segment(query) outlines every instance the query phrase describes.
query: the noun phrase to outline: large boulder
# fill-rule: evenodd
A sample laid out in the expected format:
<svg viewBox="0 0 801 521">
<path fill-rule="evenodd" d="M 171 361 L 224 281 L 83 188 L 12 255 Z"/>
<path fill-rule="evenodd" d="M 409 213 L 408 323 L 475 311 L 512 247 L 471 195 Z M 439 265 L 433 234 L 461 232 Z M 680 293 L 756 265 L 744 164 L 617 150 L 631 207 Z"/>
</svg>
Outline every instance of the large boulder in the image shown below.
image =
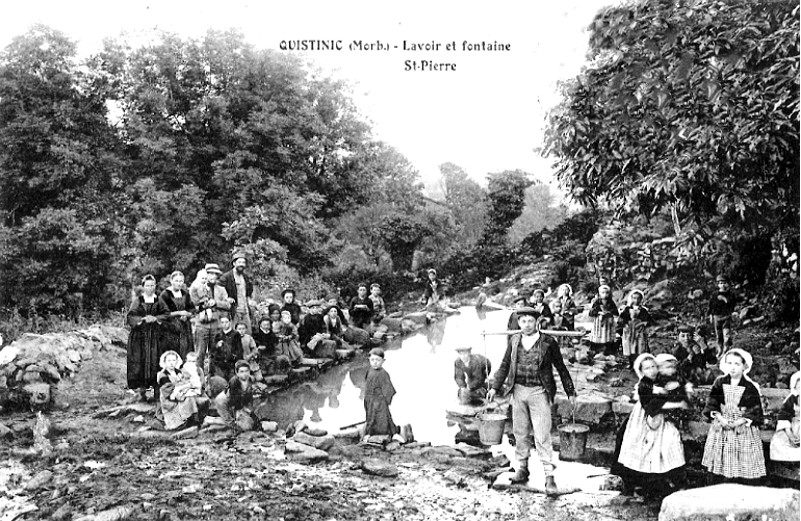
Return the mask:
<svg viewBox="0 0 801 521">
<path fill-rule="evenodd" d="M 800 494 L 798 490 L 748 486 L 736 484 L 722 484 L 713 486 L 680 491 L 670 495 L 663 500 L 658 519 L 662 521 L 732 521 L 757 519 L 794 520 L 799 519 L 799 498 Z"/>
</svg>

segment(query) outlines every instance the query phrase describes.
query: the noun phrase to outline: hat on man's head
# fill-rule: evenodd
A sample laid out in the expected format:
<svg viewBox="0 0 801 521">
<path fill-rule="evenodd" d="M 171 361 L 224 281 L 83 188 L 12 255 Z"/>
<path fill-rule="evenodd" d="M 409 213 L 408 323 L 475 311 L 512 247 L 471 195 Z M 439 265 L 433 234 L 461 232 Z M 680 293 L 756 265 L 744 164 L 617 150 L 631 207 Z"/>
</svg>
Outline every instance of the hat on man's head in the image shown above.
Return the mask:
<svg viewBox="0 0 801 521">
<path fill-rule="evenodd" d="M 436 275 L 437 273 L 435 269 L 434 268 L 430 268 L 426 271 L 429 273 L 434 273 Z"/>
<path fill-rule="evenodd" d="M 236 262 L 239 259 L 243 259 L 247 260 L 247 255 L 242 251 L 238 251 L 233 254 L 232 259 L 232 264 Z"/>
<path fill-rule="evenodd" d="M 384 349 L 380 348 L 374 348 L 369 351 L 369 355 L 372 356 L 378 356 L 382 358 L 385 358 L 385 354 Z"/>
<path fill-rule="evenodd" d="M 214 273 L 218 275 L 222 274 L 222 272 L 219 267 L 218 264 L 214 263 L 209 263 L 205 265 L 205 270 L 207 274 Z"/>
<path fill-rule="evenodd" d="M 518 317 L 523 316 L 531 316 L 536 318 L 539 314 L 534 308 L 526 306 L 519 309 L 515 310 L 515 313 Z"/>
<path fill-rule="evenodd" d="M 325 304 L 323 300 L 317 299 L 316 300 L 312 300 L 308 301 L 305 305 L 310 308 L 313 307 L 321 307 Z"/>
<path fill-rule="evenodd" d="M 545 291 L 540 288 L 536 288 L 532 293 L 532 296 L 539 294 L 540 294 L 544 297 L 545 295 Z"/>
<path fill-rule="evenodd" d="M 469 351 L 467 352 L 472 351 L 472 346 L 461 345 L 457 345 L 459 346 L 455 347 L 455 351 L 460 352 Z"/>
<path fill-rule="evenodd" d="M 679 333 L 687 333 L 692 334 L 695 332 L 695 328 L 693 326 L 687 325 L 679 325 L 677 329 Z"/>
<path fill-rule="evenodd" d="M 250 370 L 250 365 L 247 361 L 243 360 L 238 360 L 235 364 L 235 371 L 237 371 L 242 367 L 246 367 Z"/>
<path fill-rule="evenodd" d="M 716 277 L 716 282 L 728 282 L 728 278 L 725 275 L 721 274 Z"/>
</svg>

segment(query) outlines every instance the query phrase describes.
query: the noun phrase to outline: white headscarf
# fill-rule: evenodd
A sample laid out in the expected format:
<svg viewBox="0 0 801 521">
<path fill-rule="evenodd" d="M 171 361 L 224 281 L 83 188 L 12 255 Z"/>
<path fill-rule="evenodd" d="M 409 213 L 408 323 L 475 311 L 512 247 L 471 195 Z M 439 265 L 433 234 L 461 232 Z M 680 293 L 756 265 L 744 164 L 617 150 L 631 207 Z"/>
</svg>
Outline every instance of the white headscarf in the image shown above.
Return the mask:
<svg viewBox="0 0 801 521">
<path fill-rule="evenodd" d="M 633 289 L 629 294 L 627 298 L 627 305 L 632 307 L 633 303 L 633 297 L 636 293 L 640 295 L 640 304 L 641 306 L 644 301 L 644 293 L 637 289 Z"/>
</svg>

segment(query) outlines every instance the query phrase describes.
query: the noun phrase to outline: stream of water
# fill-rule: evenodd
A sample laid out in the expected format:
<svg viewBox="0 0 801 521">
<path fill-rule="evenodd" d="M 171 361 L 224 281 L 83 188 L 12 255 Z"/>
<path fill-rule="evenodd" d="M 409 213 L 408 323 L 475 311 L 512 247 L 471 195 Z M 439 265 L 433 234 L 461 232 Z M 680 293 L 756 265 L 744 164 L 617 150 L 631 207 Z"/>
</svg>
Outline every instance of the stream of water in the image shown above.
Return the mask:
<svg viewBox="0 0 801 521">
<path fill-rule="evenodd" d="M 470 345 L 474 353 L 485 354 L 491 362 L 493 371 L 497 368 L 503 356 L 506 345 L 506 336 L 501 335 L 482 337 L 482 332 L 505 331 L 509 313 L 505 311 L 480 312 L 472 307 L 463 307 L 460 314 L 441 319 L 417 333 L 386 344 L 386 360 L 384 366 L 391 378 L 397 392 L 390 408 L 396 425 L 412 423 L 416 439 L 438 444 L 453 444 L 460 427 L 446 420 L 446 410 L 458 408 L 457 389 L 453 374 L 457 346 Z M 369 364 L 365 353 L 358 353 L 355 360 L 329 368 L 314 381 L 302 383 L 276 395 L 279 422 L 301 418 L 309 425 L 323 428 L 331 432 L 337 432 L 343 427 L 363 421 L 365 417 L 361 387 L 364 382 Z"/>
</svg>

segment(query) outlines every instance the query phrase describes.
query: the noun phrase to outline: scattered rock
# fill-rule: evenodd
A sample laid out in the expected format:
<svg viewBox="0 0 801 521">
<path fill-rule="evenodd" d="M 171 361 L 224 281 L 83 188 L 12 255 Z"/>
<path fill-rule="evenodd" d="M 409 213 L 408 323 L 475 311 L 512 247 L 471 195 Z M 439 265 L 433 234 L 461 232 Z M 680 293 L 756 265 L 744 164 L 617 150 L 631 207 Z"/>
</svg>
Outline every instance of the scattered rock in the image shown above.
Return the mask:
<svg viewBox="0 0 801 521">
<path fill-rule="evenodd" d="M 626 415 L 630 415 L 634 407 L 634 403 L 624 402 L 620 402 L 616 401 L 612 403 L 612 411 L 616 414 Z"/>
<path fill-rule="evenodd" d="M 44 470 L 39 472 L 28 481 L 25 485 L 25 490 L 33 492 L 47 485 L 51 481 L 53 477 L 53 473 L 49 470 Z"/>
<path fill-rule="evenodd" d="M 277 431 L 278 426 L 277 422 L 271 421 L 262 421 L 261 423 L 261 427 L 262 431 L 268 433 L 272 433 Z"/>
<path fill-rule="evenodd" d="M 492 457 L 492 453 L 488 448 L 472 446 L 465 443 L 458 443 L 455 447 L 460 453 L 466 457 L 471 458 L 476 458 L 487 459 Z"/>
<path fill-rule="evenodd" d="M 393 452 L 398 450 L 402 447 L 401 446 L 400 442 L 397 440 L 392 440 L 384 446 L 384 450 L 388 452 Z"/>
<path fill-rule="evenodd" d="M 335 441 L 334 437 L 326 435 L 324 436 L 313 436 L 306 432 L 296 432 L 292 438 L 294 441 L 309 446 L 322 450 L 328 450 L 334 445 Z"/>
<path fill-rule="evenodd" d="M 800 491 L 792 489 L 782 489 L 731 484 L 723 484 L 713 486 L 679 491 L 663 499 L 658 519 L 662 521 L 687 521 L 745 519 L 798 519 Z"/>
<path fill-rule="evenodd" d="M 308 445 L 302 444 L 292 440 L 288 440 L 286 444 L 285 451 L 288 455 L 291 455 L 292 459 L 298 461 L 306 461 L 308 462 L 325 460 L 329 459 L 328 453 Z"/>
<path fill-rule="evenodd" d="M 599 490 L 614 491 L 620 491 L 624 490 L 624 484 L 623 479 L 619 476 L 610 474 L 604 477 L 604 482 L 600 485 Z"/>
<path fill-rule="evenodd" d="M 385 477 L 396 477 L 399 475 L 399 471 L 397 467 L 390 463 L 374 459 L 365 459 L 361 464 L 361 469 L 367 474 Z"/>
<path fill-rule="evenodd" d="M 0 439 L 10 439 L 14 437 L 14 432 L 3 424 L 0 424 Z"/>
<path fill-rule="evenodd" d="M 308 434 L 312 436 L 326 436 L 328 433 L 328 431 L 324 429 L 315 427 L 307 427 L 305 431 Z"/>
<path fill-rule="evenodd" d="M 576 399 L 575 421 L 593 426 L 600 424 L 602 416 L 612 412 L 612 404 L 611 399 L 593 393 L 581 395 Z M 555 400 L 557 408 L 557 414 L 564 419 L 572 417 L 572 405 L 566 396 L 562 394 L 557 394 Z"/>
</svg>

